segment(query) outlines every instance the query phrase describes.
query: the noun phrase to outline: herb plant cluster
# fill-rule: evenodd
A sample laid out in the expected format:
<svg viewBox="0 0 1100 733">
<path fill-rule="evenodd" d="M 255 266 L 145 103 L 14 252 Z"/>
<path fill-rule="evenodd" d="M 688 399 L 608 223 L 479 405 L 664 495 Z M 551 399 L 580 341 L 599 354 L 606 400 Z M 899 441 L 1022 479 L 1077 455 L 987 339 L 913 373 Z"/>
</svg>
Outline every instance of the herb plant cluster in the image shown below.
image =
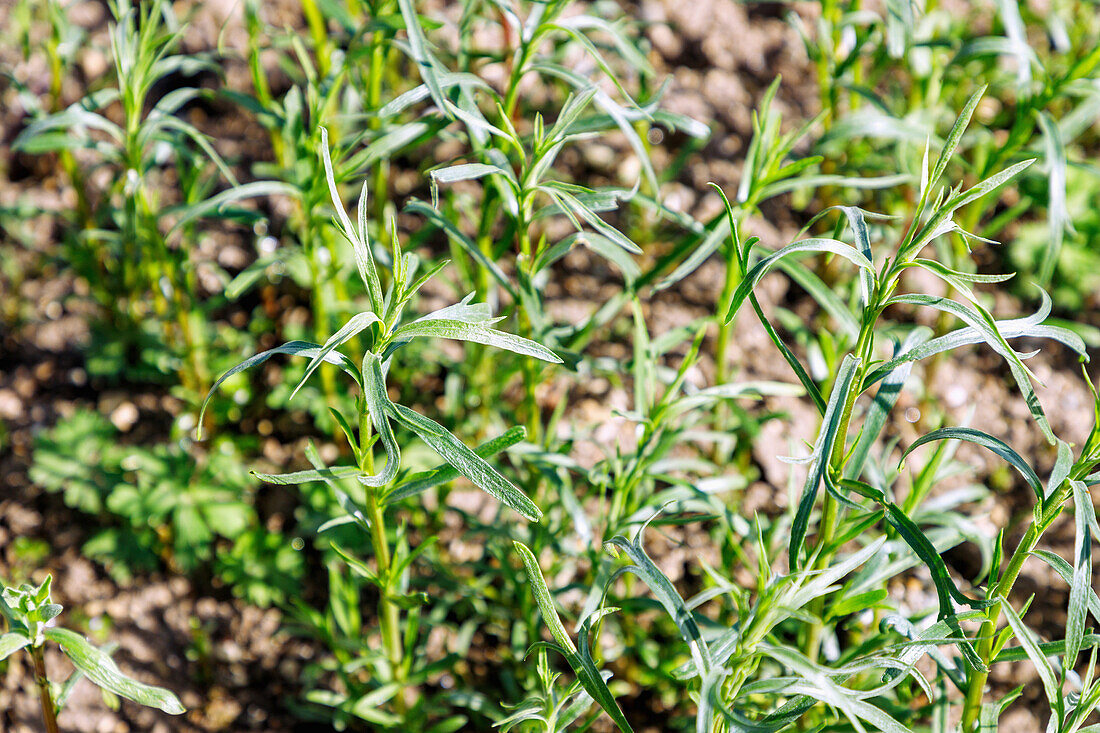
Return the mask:
<svg viewBox="0 0 1100 733">
<path fill-rule="evenodd" d="M 1088 322 L 1095 288 L 1100 25 L 1086 3 L 1052 2 L 1049 15 L 999 0 L 984 24 L 930 4 L 885 0 L 880 13 L 838 0 L 790 16 L 815 75 L 821 113 L 809 119 L 783 118 L 784 79 L 765 81 L 735 186 L 695 192 L 716 205 L 710 218 L 672 206 L 665 194 L 711 146 L 707 124 L 670 110 L 671 91 L 642 27 L 615 2 L 468 0 L 439 7 L 410 0 L 303 0 L 293 5 L 302 28 L 276 26 L 267 3 L 242 0 L 239 46 L 190 54 L 186 23 L 165 0 L 110 1 L 109 73 L 76 100 L 64 93 L 86 39 L 63 0 L 18 0 L 9 33 L 49 69 L 45 91 L 7 74 L 27 114 L 12 151 L 55 167 L 75 205 L 57 210 L 0 211 L 0 247 L 34 252 L 39 272 L 0 272 L 0 285 L 55 270 L 81 285 L 91 336 L 81 357 L 95 388 L 135 389 L 163 396 L 160 425 L 132 435 L 93 408 L 73 411 L 37 433 L 28 478 L 74 512 L 94 518 L 81 550 L 123 585 L 166 571 L 282 614 L 283 630 L 315 648 L 286 714 L 340 730 L 645 730 L 763 733 L 787 731 L 989 731 L 1025 700 L 1050 732 L 1100 731 L 1092 544 L 1100 533 L 1089 488 L 1100 484 L 1100 401 L 1086 364 L 1098 332 Z M 28 657 L 49 732 L 78 680 L 169 714 L 185 713 L 176 694 L 128 679 L 105 650 L 62 627 L 46 581 L 3 589 L 0 667 Z M 936 399 L 931 377 L 971 358 L 975 348 L 991 354 L 1047 450 L 1025 450 Z M 1037 389 L 1036 347 L 1050 346 L 1062 366 L 1079 361 L 1095 415 L 1091 431 L 1075 441 L 1056 432 L 1060 398 Z M 1018 583 L 1026 567 L 1043 565 L 1069 588 L 1063 623 L 1040 625 Z M 707 312 L 669 327 L 654 306 L 709 272 L 720 274 Z M 262 154 L 233 156 L 194 119 L 213 110 L 247 119 Z M 578 405 L 599 382 L 627 399 L 591 425 Z M 1027 508 L 993 530 L 979 518 L 1009 488 L 1027 497 Z M 600 146 L 635 165 L 613 175 L 585 174 L 585 154 Z M 761 243 L 752 230 L 779 210 L 798 232 L 789 243 Z M 25 239 L 20 216 L 47 216 L 59 236 L 48 248 Z M 1041 700 L 1005 685 L 994 671 L 1013 664 L 1039 681 Z M 781 435 L 813 434 L 807 445 L 763 445 L 765 428 L 809 414 Z M 59 686 L 43 660 L 46 643 L 56 643 L 76 670 Z M 741 337 L 759 327 L 774 351 L 730 358 Z M 561 306 L 578 273 L 598 282 L 580 310 Z M 789 464 L 789 486 L 766 485 L 761 453 Z M 227 265 L 211 242 L 254 243 L 247 262 Z M 785 300 L 761 296 L 761 282 L 776 270 L 792 284 Z M 757 379 L 753 359 L 774 360 L 783 379 Z M 244 88 L 222 79 L 230 64 L 247 70 Z M 1053 533 L 1072 535 L 1072 554 L 1054 552 Z M 971 464 L 984 452 L 1000 467 L 984 473 Z M 24 311 L 0 292 L 0 314 Z M 977 558 L 969 572 L 951 559 L 960 553 Z"/>
</svg>

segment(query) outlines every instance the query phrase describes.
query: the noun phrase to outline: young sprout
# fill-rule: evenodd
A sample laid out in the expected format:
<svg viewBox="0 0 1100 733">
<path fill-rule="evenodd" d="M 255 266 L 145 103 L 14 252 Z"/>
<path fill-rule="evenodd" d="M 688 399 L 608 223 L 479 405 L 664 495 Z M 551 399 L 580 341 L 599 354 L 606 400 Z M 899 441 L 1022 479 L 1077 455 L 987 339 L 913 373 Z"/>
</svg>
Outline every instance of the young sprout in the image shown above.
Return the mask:
<svg viewBox="0 0 1100 733">
<path fill-rule="evenodd" d="M 106 653 L 92 645 L 86 638 L 70 630 L 52 624 L 62 611 L 62 606 L 51 601 L 52 576 L 48 575 L 40 585 L 23 584 L 18 587 L 4 587 L 0 599 L 0 614 L 7 622 L 8 632 L 0 636 L 0 661 L 24 648 L 32 658 L 46 732 L 58 733 L 57 715 L 64 706 L 72 690 L 81 677 L 85 677 L 102 689 L 147 706 L 154 707 L 173 715 L 183 714 L 185 710 L 176 695 L 166 689 L 143 684 L 124 675 Z M 46 671 L 44 649 L 47 642 L 55 642 L 76 669 L 60 687 L 50 681 Z"/>
</svg>

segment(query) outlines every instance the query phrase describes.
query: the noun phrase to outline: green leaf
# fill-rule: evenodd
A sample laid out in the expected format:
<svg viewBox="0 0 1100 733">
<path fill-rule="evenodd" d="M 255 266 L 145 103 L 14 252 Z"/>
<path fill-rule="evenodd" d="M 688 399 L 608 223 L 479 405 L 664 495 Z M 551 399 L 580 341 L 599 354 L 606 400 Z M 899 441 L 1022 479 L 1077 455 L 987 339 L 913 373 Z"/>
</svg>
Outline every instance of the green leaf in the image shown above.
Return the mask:
<svg viewBox="0 0 1100 733">
<path fill-rule="evenodd" d="M 210 400 L 219 387 L 229 378 L 245 370 L 263 363 L 275 355 L 284 354 L 315 358 L 321 353 L 321 347 L 313 343 L 302 341 L 291 341 L 283 345 L 254 355 L 243 361 L 225 373 L 216 381 L 207 394 L 200 409 L 198 433 L 200 441 L 204 413 Z M 342 354 L 331 351 L 323 356 L 323 360 L 339 367 L 353 378 L 361 387 L 361 379 L 358 370 L 352 361 Z"/>
<path fill-rule="evenodd" d="M 786 687 L 789 693 L 807 695 L 823 702 L 843 712 L 855 726 L 859 725 L 857 718 L 864 720 L 871 724 L 874 730 L 890 733 L 911 733 L 911 729 L 903 726 L 891 716 L 871 703 L 859 698 L 857 693 L 834 682 L 826 673 L 797 651 L 783 647 L 764 643 L 758 645 L 762 652 L 786 667 L 792 669 L 801 678 Z"/>
<path fill-rule="evenodd" d="M 307 366 L 303 376 L 290 395 L 291 400 L 323 361 L 329 361 L 327 357 L 339 346 L 345 343 L 375 323 L 383 323 L 374 311 L 365 311 L 354 315 L 335 333 L 324 344 L 313 357 Z M 357 376 L 355 381 L 362 386 L 361 379 Z"/>
<path fill-rule="evenodd" d="M 530 521 L 539 521 L 542 516 L 541 510 L 525 495 L 474 452 L 436 422 L 400 404 L 391 403 L 396 419 L 417 434 L 441 457 L 476 485 Z"/>
<path fill-rule="evenodd" d="M 472 342 L 504 349 L 519 354 L 529 356 L 553 363 L 562 363 L 561 359 L 547 348 L 531 340 L 481 325 L 458 320 L 435 318 L 428 320 L 418 320 L 400 327 L 393 334 L 393 341 L 410 340 L 417 337 L 430 337 L 451 339 Z"/>
<path fill-rule="evenodd" d="M 360 196 L 358 216 L 359 222 L 358 232 L 353 226 L 340 197 L 334 176 L 329 150 L 328 133 L 326 128 L 321 127 L 321 155 L 331 200 L 336 213 L 342 234 L 352 245 L 360 277 L 366 288 L 370 299 L 372 308 L 376 314 L 382 313 L 384 308 L 383 295 L 377 270 L 367 237 L 365 214 L 366 210 L 366 196 L 367 188 L 365 182 Z"/>
<path fill-rule="evenodd" d="M 956 151 L 963 134 L 968 126 L 978 104 L 986 89 L 983 84 L 970 98 L 956 120 L 935 163 L 931 176 L 928 181 L 929 189 L 936 184 Z M 921 195 L 925 195 L 928 191 L 922 191 Z"/>
<path fill-rule="evenodd" d="M 1012 278 L 1015 273 L 989 275 L 957 271 L 947 267 L 936 261 L 917 257 L 912 264 L 930 272 L 959 291 L 969 300 L 973 302 L 977 299 L 970 289 L 968 283 L 1000 283 Z"/>
<path fill-rule="evenodd" d="M 858 479 L 862 473 L 871 448 L 885 426 L 888 416 L 895 406 L 912 368 L 911 362 L 900 363 L 890 371 L 877 391 L 870 407 L 864 419 L 860 434 L 844 467 L 844 477 L 850 479 Z M 907 335 L 905 341 L 896 349 L 902 353 L 909 351 L 926 340 L 930 332 L 926 329 L 915 329 Z"/>
<path fill-rule="evenodd" d="M 792 243 L 759 262 L 745 275 L 734 294 L 725 317 L 727 323 L 731 321 L 743 302 L 761 279 L 779 261 L 789 256 L 817 252 L 829 252 L 842 256 L 860 267 L 874 273 L 873 265 L 862 252 L 839 240 L 824 238 L 813 238 Z"/>
<path fill-rule="evenodd" d="M 552 181 L 538 186 L 538 190 L 546 194 L 556 203 L 578 231 L 582 231 L 581 220 L 597 232 L 632 254 L 642 254 L 641 248 L 620 231 L 600 218 L 595 209 L 574 193 L 577 187 L 573 187 L 557 182 Z"/>
<path fill-rule="evenodd" d="M 987 340 L 987 335 L 981 330 L 970 326 L 966 326 L 934 339 L 919 342 L 914 346 L 904 350 L 893 359 L 877 368 L 865 378 L 863 388 L 867 388 L 884 377 L 902 363 L 919 360 L 966 345 L 980 343 Z M 1087 360 L 1086 345 L 1077 334 L 1057 326 L 1037 325 L 1049 316 L 1051 300 L 1045 291 L 1040 290 L 1043 303 L 1036 313 L 1023 318 L 994 321 L 996 329 L 1005 340 L 1024 337 L 1047 338 L 1059 341 L 1076 352 Z"/>
<path fill-rule="evenodd" d="M 1055 270 L 1066 232 L 1074 233 L 1073 223 L 1067 208 L 1067 158 L 1065 146 L 1060 129 L 1048 112 L 1042 110 L 1038 116 L 1045 146 L 1045 156 L 1048 167 L 1048 186 L 1047 217 L 1050 241 L 1044 251 L 1039 273 L 1040 282 L 1049 283 Z"/>
<path fill-rule="evenodd" d="M 625 537 L 615 536 L 606 544 L 612 549 L 621 550 L 628 557 L 632 564 L 617 571 L 611 582 L 623 572 L 629 572 L 640 578 L 648 587 L 669 616 L 676 624 L 684 641 L 688 644 L 697 675 L 704 680 L 712 667 L 710 651 L 695 619 L 669 579 L 649 558 L 641 544 L 642 537 L 648 522 L 639 529 L 633 542 L 628 541 Z"/>
<path fill-rule="evenodd" d="M 67 629 L 59 628 L 47 628 L 44 633 L 46 638 L 59 644 L 63 652 L 86 677 L 98 686 L 125 698 L 147 706 L 154 707 L 173 715 L 178 715 L 186 712 L 176 695 L 166 689 L 142 684 L 122 674 L 112 659 L 106 654 L 92 645 L 83 637 Z"/>
<path fill-rule="evenodd" d="M 829 608 L 830 615 L 837 618 L 856 613 L 872 608 L 888 597 L 888 590 L 881 588 L 860 593 L 843 598 Z"/>
<path fill-rule="evenodd" d="M 384 499 L 384 504 L 391 504 L 421 493 L 431 488 L 454 480 L 460 475 L 458 469 L 449 464 L 444 464 L 432 470 L 415 474 L 400 483 L 387 493 Z M 514 426 L 503 434 L 480 444 L 474 451 L 479 457 L 487 459 L 524 440 L 526 436 L 526 429 L 521 426 Z"/>
<path fill-rule="evenodd" d="M 988 449 L 996 454 L 1016 468 L 1030 486 L 1041 503 L 1043 499 L 1043 488 L 1042 483 L 1030 465 L 1014 450 L 1000 439 L 976 429 L 965 427 L 946 427 L 931 432 L 920 437 L 909 446 L 902 455 L 902 460 L 918 447 L 927 443 L 940 440 L 963 440 Z"/>
<path fill-rule="evenodd" d="M 306 457 L 328 487 L 347 516 L 365 531 L 370 533 L 370 524 L 366 518 L 361 507 L 342 490 L 336 483 L 336 477 L 331 470 L 326 467 L 320 457 L 312 440 L 307 443 L 304 453 Z M 323 531 L 336 523 L 344 523 L 339 520 L 328 520 L 318 531 Z"/>
<path fill-rule="evenodd" d="M 868 261 L 873 262 L 873 255 L 871 250 L 869 233 L 863 209 L 852 206 L 839 206 L 838 208 L 844 213 L 853 232 L 857 247 Z M 859 273 L 861 288 L 861 301 L 865 306 L 870 303 L 870 299 L 874 290 L 875 276 L 873 269 L 861 269 Z"/>
<path fill-rule="evenodd" d="M 360 468 L 353 466 L 343 466 L 341 467 L 327 468 L 322 471 L 313 469 L 281 474 L 266 474 L 253 471 L 252 475 L 265 482 L 278 485 L 293 485 L 329 479 L 340 480 L 354 477 L 360 474 Z"/>
<path fill-rule="evenodd" d="M 447 100 L 443 92 L 438 65 L 430 51 L 427 39 L 420 24 L 413 0 L 398 0 L 398 4 L 405 26 L 412 58 L 417 65 L 422 79 L 437 107 L 442 111 L 447 111 Z"/>
<path fill-rule="evenodd" d="M 551 647 L 562 653 L 574 671 L 585 690 L 603 709 L 623 733 L 632 733 L 632 729 L 606 684 L 588 651 L 587 626 L 582 627 L 584 654 L 578 652 L 560 619 L 536 558 L 526 546 L 517 541 L 513 543 L 523 562 L 531 589 L 546 624 L 557 644 Z M 610 612 L 616 609 L 604 609 L 601 615 Z"/>
<path fill-rule="evenodd" d="M 165 237 L 169 236 L 190 222 L 215 212 L 221 213 L 228 204 L 250 198 L 279 195 L 294 198 L 300 196 L 300 191 L 292 185 L 276 181 L 259 181 L 236 186 L 194 204 L 166 209 L 161 213 L 168 214 L 178 214 L 178 217 Z"/>
<path fill-rule="evenodd" d="M 990 347 L 1004 358 L 1031 413 L 1048 441 L 1054 445 L 1055 438 L 1045 414 L 1031 384 L 1031 373 L 1023 363 L 1020 356 L 1007 342 L 1005 337 L 998 328 L 997 323 L 987 311 L 976 303 L 970 307 L 949 299 L 921 294 L 908 294 L 889 299 L 888 304 L 902 303 L 927 306 L 952 314 L 980 332 Z"/>
<path fill-rule="evenodd" d="M 19 650 L 31 644 L 32 640 L 22 634 L 15 632 L 9 632 L 0 636 L 0 660 L 6 659 L 9 656 Z"/>
<path fill-rule="evenodd" d="M 364 381 L 364 394 L 372 424 L 380 436 L 387 456 L 385 468 L 375 476 L 359 475 L 358 480 L 365 485 L 375 487 L 387 485 L 396 477 L 400 464 L 400 450 L 389 422 L 389 414 L 392 413 L 393 404 L 389 399 L 379 357 L 374 354 L 368 354 L 369 368 L 365 362 Z"/>
<path fill-rule="evenodd" d="M 789 548 L 789 567 L 792 572 L 798 568 L 799 560 L 809 521 L 823 477 L 828 468 L 834 445 L 838 439 L 842 442 L 846 436 L 838 436 L 843 409 L 847 400 L 861 360 L 849 354 L 844 359 L 839 369 L 823 418 L 820 432 L 814 447 L 811 463 L 791 529 Z"/>
<path fill-rule="evenodd" d="M 1002 608 L 1009 626 L 1035 667 L 1041 680 L 1052 711 L 1057 716 L 1061 706 L 1061 690 L 1059 686 L 1052 666 L 1039 647 L 1030 629 L 1026 626 L 1010 603 L 1005 599 L 1001 599 Z"/>
<path fill-rule="evenodd" d="M 1091 550 L 1093 537 L 1091 525 L 1096 524 L 1091 496 L 1084 484 L 1074 480 L 1075 526 L 1074 555 L 1075 560 L 1071 582 L 1065 635 L 1066 649 L 1062 667 L 1066 673 L 1073 670 L 1083 644 L 1092 574 Z"/>
<path fill-rule="evenodd" d="M 406 207 L 407 211 L 419 214 L 427 218 L 429 222 L 443 230 L 451 241 L 459 246 L 489 272 L 501 287 L 505 289 L 513 298 L 517 297 L 515 288 L 509 278 L 495 261 L 487 256 L 470 237 L 465 234 L 448 218 L 443 216 L 438 210 L 424 202 L 413 198 Z"/>
<path fill-rule="evenodd" d="M 892 502 L 887 502 L 884 507 L 886 511 L 885 517 L 890 525 L 896 529 L 906 543 L 929 569 L 936 587 L 939 603 L 939 620 L 948 619 L 956 613 L 951 600 L 976 609 L 986 608 L 991 605 L 991 601 L 977 600 L 969 598 L 958 589 L 951 578 L 943 558 L 932 542 L 913 520 Z"/>
</svg>

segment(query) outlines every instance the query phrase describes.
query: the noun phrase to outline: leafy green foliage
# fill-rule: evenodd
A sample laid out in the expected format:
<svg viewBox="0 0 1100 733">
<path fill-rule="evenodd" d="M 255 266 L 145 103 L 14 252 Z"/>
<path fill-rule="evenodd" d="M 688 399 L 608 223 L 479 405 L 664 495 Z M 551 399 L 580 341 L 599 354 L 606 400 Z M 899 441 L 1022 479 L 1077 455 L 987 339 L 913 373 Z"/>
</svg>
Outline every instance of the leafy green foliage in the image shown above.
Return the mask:
<svg viewBox="0 0 1100 733">
<path fill-rule="evenodd" d="M 275 27 L 264 2 L 242 3 L 250 88 L 226 88 L 217 56 L 182 53 L 183 28 L 163 0 L 112 5 L 108 78 L 73 104 L 63 85 L 84 36 L 58 2 L 17 4 L 15 16 L 48 23 L 49 92 L 9 78 L 29 116 L 13 148 L 57 164 L 76 195 L 73 211 L 53 212 L 62 244 L 42 265 L 65 268 L 97 306 L 85 363 L 93 391 L 120 382 L 153 390 L 172 420 L 165 443 L 135 445 L 106 419 L 83 409 L 38 434 L 31 478 L 97 523 L 83 549 L 124 582 L 165 567 L 226 583 L 246 602 L 286 609 L 289 628 L 325 650 L 303 670 L 298 715 L 336 729 L 565 731 L 650 725 L 696 731 L 875 730 L 991 730 L 1022 692 L 993 695 L 987 678 L 994 665 L 1030 664 L 1042 683 L 1053 730 L 1082 730 L 1100 703 L 1095 663 L 1100 602 L 1091 589 L 1092 543 L 1100 533 L 1087 491 L 1100 481 L 1100 426 L 1077 446 L 1056 433 L 1064 405 L 1037 390 L 1032 349 L 1051 340 L 1086 360 L 1097 334 L 1067 319 L 1091 303 L 1095 254 L 1097 22 L 1085 4 L 1053 3 L 1046 15 L 1010 1 L 960 10 L 889 0 L 880 7 L 826 0 L 818 13 L 792 15 L 816 71 L 822 112 L 811 119 L 784 119 L 780 78 L 764 89 L 723 211 L 704 189 L 692 214 L 662 198 L 706 148 L 707 126 L 668 110 L 644 26 L 604 3 L 463 1 L 437 13 L 414 0 L 302 1 L 302 27 Z M 931 394 L 932 376 L 975 345 L 999 358 L 1051 452 L 1039 457 L 989 425 L 958 423 Z M 1039 635 L 1016 581 L 1038 559 L 1070 588 L 1063 638 Z M 40 635 L 0 635 L 0 657 L 57 641 L 89 680 L 135 694 L 107 658 L 68 632 L 47 628 Z M 250 115 L 265 133 L 262 155 L 234 161 L 188 120 L 193 108 Z M 713 302 L 671 325 L 662 299 L 691 289 L 712 258 L 721 273 Z M 215 227 L 254 240 L 255 260 L 224 267 L 204 243 Z M 1018 487 L 1031 505 L 992 538 L 983 501 Z M 791 376 L 757 379 L 755 340 L 738 340 L 757 320 Z M 992 291 L 1038 280 L 1040 303 L 1021 316 Z M 803 227 L 786 247 L 747 236 L 761 218 Z M 1072 504 L 1073 556 L 1054 554 L 1044 538 Z M 624 163 L 597 179 L 575 164 L 595 145 Z M 976 449 L 1000 468 L 971 484 L 966 451 Z M 786 503 L 767 459 L 777 454 L 791 467 Z M 773 275 L 794 285 L 778 303 L 757 293 Z M 2 233 L 16 240 L 25 208 L 0 211 Z M 24 276 L 3 258 L 0 291 Z M 797 422 L 769 440 L 762 428 L 788 418 Z M 577 279 L 595 282 L 587 301 L 574 298 Z"/>
</svg>

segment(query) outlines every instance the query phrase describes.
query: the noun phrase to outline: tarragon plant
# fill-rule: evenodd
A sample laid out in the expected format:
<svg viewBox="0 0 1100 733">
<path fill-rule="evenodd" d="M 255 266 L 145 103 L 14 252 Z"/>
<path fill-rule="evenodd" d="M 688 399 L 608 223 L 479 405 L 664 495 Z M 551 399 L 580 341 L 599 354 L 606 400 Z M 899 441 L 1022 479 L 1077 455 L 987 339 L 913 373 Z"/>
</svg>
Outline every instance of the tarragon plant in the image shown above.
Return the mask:
<svg viewBox="0 0 1100 733">
<path fill-rule="evenodd" d="M 26 650 L 33 662 L 35 680 L 38 690 L 46 733 L 58 733 L 57 715 L 64 706 L 77 682 L 84 677 L 105 691 L 175 715 L 183 714 L 185 710 L 176 695 L 163 688 L 146 685 L 124 675 L 107 653 L 91 644 L 85 637 L 73 631 L 55 625 L 55 619 L 62 613 L 62 606 L 53 602 L 51 596 L 52 576 L 48 575 L 40 585 L 23 584 L 18 587 L 4 587 L 0 599 L 0 615 L 7 623 L 8 631 L 0 636 L 0 661 L 21 650 Z M 56 644 L 76 668 L 59 687 L 48 678 L 45 660 L 45 647 L 48 641 Z"/>
<path fill-rule="evenodd" d="M 314 448 L 306 451 L 314 469 L 279 475 L 256 474 L 265 481 L 283 485 L 325 481 L 348 516 L 336 523 L 355 523 L 369 535 L 375 558 L 374 569 L 341 551 L 351 567 L 377 586 L 380 594 L 378 611 L 388 676 L 376 703 L 392 699 L 396 716 L 407 714 L 404 687 L 414 671 L 413 661 L 405 658 L 405 634 L 399 612 L 418 600 L 405 593 L 407 571 L 417 553 L 401 535 L 393 546 L 386 530 L 385 508 L 461 475 L 528 520 L 537 523 L 543 512 L 523 493 L 482 457 L 500 451 L 523 436 L 510 433 L 475 450 L 470 448 L 439 423 L 403 405 L 390 401 L 385 377 L 395 353 L 415 338 L 447 338 L 497 347 L 550 362 L 561 362 L 555 354 L 538 343 L 492 328 L 495 321 L 486 305 L 470 303 L 470 298 L 407 322 L 402 317 L 415 294 L 445 262 L 414 279 L 419 259 L 412 253 L 403 252 L 395 232 L 393 241 L 391 281 L 385 291 L 367 233 L 366 184 L 359 202 L 357 224 L 346 214 L 332 173 L 326 129 L 321 131 L 321 154 L 339 229 L 352 245 L 358 271 L 368 296 L 368 308 L 354 315 L 323 344 L 295 341 L 251 356 L 218 379 L 206 402 L 223 381 L 278 354 L 301 356 L 310 360 L 294 392 L 325 363 L 335 365 L 349 377 L 357 389 L 356 414 L 350 417 L 330 407 L 356 462 L 351 466 L 325 467 Z M 398 483 L 402 449 L 393 428 L 393 422 L 416 435 L 443 459 L 444 464 L 429 474 Z M 357 335 L 366 348 L 358 364 L 348 354 Z M 380 440 L 386 459 L 381 467 L 376 466 L 374 446 Z M 362 489 L 342 489 L 343 480 L 353 480 Z"/>
<path fill-rule="evenodd" d="M 1087 359 L 1084 343 L 1069 330 L 1047 324 L 1049 298 L 1037 314 L 1019 319 L 995 320 L 973 289 L 975 283 L 1000 283 L 1006 276 L 964 274 L 920 255 L 936 238 L 951 234 L 970 238 L 953 219 L 960 208 L 1011 180 L 1030 163 L 1026 160 L 966 189 L 935 190 L 981 97 L 971 97 L 934 162 L 926 153 L 915 210 L 891 252 L 872 247 L 868 211 L 844 206 L 833 236 L 802 239 L 753 261 L 754 238 L 742 243 L 735 221 L 730 225 L 740 278 L 730 302 L 727 320 L 748 300 L 822 417 L 809 457 L 790 460 L 808 467 L 800 490 L 793 486 L 791 511 L 773 520 L 758 519 L 739 556 L 756 585 L 747 587 L 725 568 L 707 568 L 708 587 L 686 600 L 644 550 L 641 529 L 633 540 L 615 536 L 606 546 L 624 560 L 618 571 L 641 578 L 674 624 L 690 655 L 673 676 L 694 683 L 697 733 L 720 730 L 777 733 L 784 730 L 856 729 L 904 733 L 925 725 L 944 732 L 954 704 L 965 732 L 996 730 L 998 717 L 1021 691 L 989 700 L 986 684 L 992 663 L 1031 660 L 1050 704 L 1050 730 L 1078 731 L 1100 703 L 1100 685 L 1092 674 L 1100 637 L 1086 632 L 1087 614 L 1100 615 L 1100 604 L 1091 588 L 1091 543 L 1099 529 L 1087 487 L 1100 483 L 1100 423 L 1078 450 L 1055 436 L 1032 385 L 1032 374 L 1010 341 L 1026 337 L 1056 340 Z M 982 342 L 1003 358 L 1039 430 L 1057 450 L 1057 459 L 1047 481 L 1004 440 L 973 427 L 947 426 L 929 431 L 901 451 L 887 421 L 916 361 Z M 855 264 L 860 274 L 848 282 L 855 334 L 824 381 L 813 378 L 764 313 L 752 290 L 782 260 L 810 253 L 830 253 Z M 1017 471 L 1035 495 L 1034 510 L 1014 551 L 1006 547 L 1004 531 L 994 542 L 971 532 L 960 508 L 984 494 L 964 490 L 931 497 L 932 487 L 951 475 L 948 445 L 966 441 L 991 452 Z M 1029 603 L 1009 598 L 1024 565 L 1032 557 L 1047 563 L 1071 586 L 1065 639 L 1044 641 L 1022 620 Z M 582 616 L 579 652 L 561 625 L 532 556 L 520 548 L 532 587 L 556 642 L 585 689 L 624 731 L 630 728 L 594 664 L 587 634 L 603 611 Z M 942 552 L 965 538 L 989 545 L 988 560 L 969 593 L 952 577 Z M 889 580 L 922 565 L 934 589 L 934 607 L 915 612 L 891 596 Z M 886 322 L 884 311 L 896 307 L 932 307 L 964 324 L 942 335 Z M 1076 517 L 1075 551 L 1069 561 L 1037 545 L 1071 499 Z M 919 293 L 898 293 L 910 268 L 919 268 L 951 285 L 959 300 Z M 924 678 L 916 663 L 927 654 L 938 668 L 937 690 Z M 1086 674 L 1073 671 L 1083 651 L 1091 654 Z M 934 450 L 924 461 L 911 453 L 925 444 Z M 839 239 L 849 229 L 853 244 Z M 785 568 L 776 567 L 785 550 Z"/>
</svg>

